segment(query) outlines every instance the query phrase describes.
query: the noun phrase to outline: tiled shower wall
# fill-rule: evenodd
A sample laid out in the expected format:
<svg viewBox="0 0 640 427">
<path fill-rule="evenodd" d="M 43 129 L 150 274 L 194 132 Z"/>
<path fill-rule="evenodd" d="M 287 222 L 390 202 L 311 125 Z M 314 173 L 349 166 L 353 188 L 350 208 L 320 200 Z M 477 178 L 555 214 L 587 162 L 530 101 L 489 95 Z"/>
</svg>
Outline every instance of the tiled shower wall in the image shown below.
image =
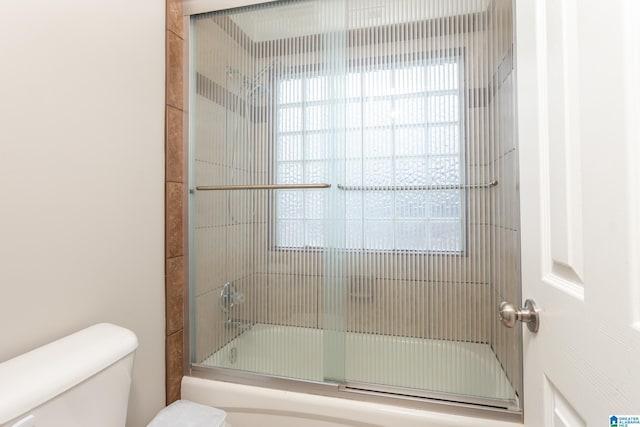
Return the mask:
<svg viewBox="0 0 640 427">
<path fill-rule="evenodd" d="M 254 194 L 248 191 L 197 191 L 194 217 L 195 239 L 194 297 L 196 318 L 191 333 L 195 338 L 195 359 L 201 361 L 232 339 L 240 331 L 224 327 L 224 321 L 229 317 L 253 320 L 251 307 L 263 300 L 254 295 L 253 279 L 254 267 L 253 257 L 255 216 L 250 211 Z M 251 68 L 253 59 L 241 45 L 242 41 L 233 39 L 224 30 L 226 18 L 216 17 L 199 21 L 197 29 L 192 36 L 197 51 L 194 57 L 196 72 L 194 111 L 196 125 L 194 129 L 195 153 L 195 183 L 200 186 L 256 183 L 257 178 L 249 154 L 255 143 L 251 138 L 253 122 L 243 95 L 245 81 L 242 73 Z M 228 316 L 219 308 L 219 300 L 223 285 L 230 281 L 245 297 L 246 302 L 232 309 Z"/>
<path fill-rule="evenodd" d="M 347 328 L 352 331 L 482 342 L 489 342 L 494 314 L 490 305 L 492 289 L 489 284 L 489 202 L 487 190 L 469 190 L 466 202 L 470 212 L 468 251 L 462 256 L 415 255 L 410 262 L 408 256 L 376 255 L 363 270 L 364 257 L 350 259 L 347 276 L 358 278 L 365 270 L 369 289 L 353 289 L 357 284 L 348 283 Z M 227 331 L 217 335 L 218 328 L 202 328 L 197 325 L 216 324 L 223 320 L 221 312 L 215 309 L 221 286 L 226 280 L 234 280 L 246 297 L 244 305 L 234 309 L 234 316 L 249 320 L 297 326 L 322 327 L 324 258 L 321 253 L 295 253 L 271 249 L 267 238 L 269 225 L 266 218 L 258 218 L 252 225 L 253 233 L 247 230 L 229 231 L 233 228 L 228 222 L 210 223 L 211 218 L 224 218 L 230 200 L 221 192 L 197 196 L 207 200 L 197 214 L 196 254 L 203 253 L 202 264 L 197 261 L 196 278 L 198 283 L 196 294 L 196 311 L 204 314 L 196 319 L 197 359 L 202 360 L 230 340 Z M 228 67 L 237 68 L 230 60 L 239 58 L 229 54 L 230 45 L 245 53 L 246 43 L 252 43 L 244 34 L 230 41 L 230 34 L 243 34 L 236 28 L 231 31 L 229 21 L 209 20 L 207 40 L 195 41 L 200 48 L 212 49 L 204 55 L 215 55 L 216 61 L 209 61 L 213 69 L 201 71 L 209 96 L 197 95 L 198 107 L 210 117 L 216 117 L 217 125 L 211 121 L 196 130 L 197 140 L 212 146 L 197 148 L 205 157 L 197 159 L 198 174 L 210 174 L 210 183 L 224 183 L 224 170 L 229 157 L 231 122 L 227 118 L 225 130 L 220 126 L 222 117 L 235 115 L 230 104 Z M 487 89 L 490 78 L 478 75 L 469 84 L 468 128 L 474 131 L 468 136 L 467 154 L 468 184 L 478 184 L 490 181 L 488 141 L 490 137 L 487 112 Z M 225 254 L 234 252 L 235 236 L 254 236 L 253 262 L 238 270 L 226 260 Z M 465 46 L 463 37 L 459 37 L 459 46 L 465 48 L 467 60 L 476 62 L 484 53 L 485 45 Z M 267 183 L 266 171 L 257 170 L 253 183 Z M 269 134 L 258 130 L 265 123 L 252 122 L 257 135 Z M 412 263 L 427 265 L 424 269 L 401 268 Z M 277 57 L 257 58 L 262 65 L 275 61 Z M 270 146 L 269 141 L 254 141 L 263 149 Z M 199 175 L 196 180 L 202 186 L 207 179 Z M 231 273 L 221 272 L 222 267 L 232 269 Z M 366 292 L 366 298 L 352 294 Z M 449 268 L 441 268 L 444 261 Z M 386 272 L 379 268 L 387 265 Z M 397 268 L 387 267 L 397 263 Z"/>
<path fill-rule="evenodd" d="M 491 10 L 492 34 L 496 48 L 494 55 L 494 77 L 492 83 L 495 90 L 489 106 L 494 111 L 495 123 L 493 124 L 495 145 L 490 157 L 488 168 L 496 171 L 499 184 L 490 201 L 490 223 L 492 239 L 491 248 L 491 257 L 494 261 L 491 267 L 491 301 L 492 313 L 497 313 L 497 308 L 500 302 L 505 300 L 514 304 L 520 304 L 519 235 L 518 165 L 515 120 L 514 54 L 513 50 L 512 11 L 512 3 L 508 0 L 495 0 Z M 492 315 L 491 345 L 518 394 L 522 396 L 520 349 L 520 328 L 509 329 L 501 325 L 496 315 Z M 497 32 L 495 28 L 504 29 Z"/>
<path fill-rule="evenodd" d="M 489 192 L 495 190 L 475 189 L 467 192 L 465 203 L 468 209 L 467 252 L 462 255 L 396 255 L 387 253 L 348 255 L 346 272 L 347 284 L 346 327 L 349 331 L 488 343 L 493 323 L 489 269 L 490 228 L 489 221 Z M 256 265 L 256 286 L 264 286 L 261 291 L 269 297 L 269 307 L 266 313 L 268 322 L 295 326 L 322 327 L 324 305 L 326 261 L 323 253 L 272 249 L 266 239 L 257 246 L 262 252 L 257 259 L 266 261 Z M 475 73 L 468 83 L 468 135 L 465 148 L 467 184 L 484 184 L 494 178 L 489 170 L 490 132 L 488 109 L 489 73 Z M 470 44 L 468 38 L 455 33 L 435 39 L 433 45 L 452 46 L 464 50 L 468 63 L 482 63 L 487 49 L 486 44 Z M 281 55 L 268 57 L 263 63 L 287 63 L 294 67 L 304 67 L 306 55 L 287 56 Z M 395 52 L 406 47 L 396 47 L 378 36 L 380 52 Z M 286 52 L 286 41 L 272 43 L 267 52 Z M 485 40 L 490 36 L 480 23 L 475 30 L 481 39 Z M 350 48 L 350 59 L 357 58 L 359 50 Z M 269 232 L 263 231 L 260 235 L 267 236 Z M 265 220 L 263 227 L 270 227 Z"/>
</svg>

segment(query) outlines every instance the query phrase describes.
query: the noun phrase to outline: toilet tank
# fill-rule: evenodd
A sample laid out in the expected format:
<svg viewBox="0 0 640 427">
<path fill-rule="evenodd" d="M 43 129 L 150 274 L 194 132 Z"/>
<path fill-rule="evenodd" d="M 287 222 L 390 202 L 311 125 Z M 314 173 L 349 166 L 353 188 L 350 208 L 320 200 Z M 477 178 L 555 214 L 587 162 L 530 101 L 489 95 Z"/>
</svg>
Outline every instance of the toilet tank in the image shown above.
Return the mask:
<svg viewBox="0 0 640 427">
<path fill-rule="evenodd" d="M 120 427 L 125 425 L 134 355 L 138 342 L 134 333 L 124 328 L 112 324 L 102 323 L 87 328 L 0 364 L 0 427 L 89 427 Z"/>
</svg>

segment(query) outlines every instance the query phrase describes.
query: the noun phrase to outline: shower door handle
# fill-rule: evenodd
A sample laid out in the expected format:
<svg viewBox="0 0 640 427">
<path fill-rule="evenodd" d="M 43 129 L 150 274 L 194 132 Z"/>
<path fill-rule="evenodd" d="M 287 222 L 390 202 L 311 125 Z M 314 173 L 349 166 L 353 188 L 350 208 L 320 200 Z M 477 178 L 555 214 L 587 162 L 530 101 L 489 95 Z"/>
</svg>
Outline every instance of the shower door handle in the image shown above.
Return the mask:
<svg viewBox="0 0 640 427">
<path fill-rule="evenodd" d="M 528 329 L 532 332 L 537 332 L 539 328 L 539 310 L 534 301 L 530 299 L 527 299 L 523 308 L 518 309 L 513 304 L 506 301 L 502 301 L 499 306 L 499 318 L 502 324 L 508 328 L 512 328 L 516 325 L 517 321 L 520 321 L 527 324 Z"/>
</svg>

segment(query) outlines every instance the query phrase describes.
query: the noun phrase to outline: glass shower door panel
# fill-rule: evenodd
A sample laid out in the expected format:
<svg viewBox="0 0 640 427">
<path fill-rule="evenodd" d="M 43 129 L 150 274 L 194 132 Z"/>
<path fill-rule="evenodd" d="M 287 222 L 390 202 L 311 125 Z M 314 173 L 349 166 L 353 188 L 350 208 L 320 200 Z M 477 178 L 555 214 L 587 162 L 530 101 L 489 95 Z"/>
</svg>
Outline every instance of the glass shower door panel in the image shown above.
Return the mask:
<svg viewBox="0 0 640 427">
<path fill-rule="evenodd" d="M 460 401 L 518 409 L 522 393 L 520 332 L 500 326 L 494 313 L 500 300 L 518 300 L 519 285 L 518 208 L 513 74 L 512 9 L 511 0 L 445 0 L 400 2 L 391 0 L 291 0 L 201 15 L 192 18 L 192 42 L 190 252 L 192 362 L 196 365 L 273 376 L 340 384 L 353 388 Z M 325 188 L 299 189 L 298 184 L 326 184 Z"/>
<path fill-rule="evenodd" d="M 336 315 L 344 303 L 342 279 L 341 231 L 344 227 L 339 212 L 338 172 L 345 173 L 334 162 L 343 144 L 346 61 L 345 0 L 280 2 L 199 15 L 192 18 L 191 122 L 191 308 L 192 363 L 198 366 L 314 381 L 344 381 L 344 316 Z M 304 189 L 294 187 L 303 184 L 323 184 L 329 188 Z M 252 188 L 264 186 L 290 186 L 286 188 Z M 329 306 L 332 315 L 323 316 Z"/>
<path fill-rule="evenodd" d="M 359 1 L 347 1 L 350 67 L 348 81 L 359 89 L 347 88 L 347 102 L 361 106 L 347 117 L 347 134 L 345 198 L 347 248 L 345 272 L 347 322 L 345 380 L 349 387 L 518 408 L 521 391 L 520 332 L 500 327 L 494 314 L 498 303 L 506 294 L 518 292 L 517 226 L 509 219 L 517 198 L 515 176 L 515 150 L 513 112 L 511 2 L 462 1 L 404 2 L 385 0 L 376 2 L 382 20 L 372 20 Z"/>
</svg>

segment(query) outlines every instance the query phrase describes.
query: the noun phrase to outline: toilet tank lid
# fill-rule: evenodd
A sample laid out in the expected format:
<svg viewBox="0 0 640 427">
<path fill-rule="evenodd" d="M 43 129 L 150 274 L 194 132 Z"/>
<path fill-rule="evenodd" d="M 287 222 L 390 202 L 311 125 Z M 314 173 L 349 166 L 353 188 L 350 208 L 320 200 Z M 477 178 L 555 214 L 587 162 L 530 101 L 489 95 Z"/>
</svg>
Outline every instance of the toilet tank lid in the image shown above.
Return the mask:
<svg viewBox="0 0 640 427">
<path fill-rule="evenodd" d="M 110 366 L 136 350 L 138 343 L 136 335 L 128 329 L 108 323 L 100 323 L 82 330 L 4 362 L 0 364 L 0 425 L 46 402 Z"/>
</svg>

